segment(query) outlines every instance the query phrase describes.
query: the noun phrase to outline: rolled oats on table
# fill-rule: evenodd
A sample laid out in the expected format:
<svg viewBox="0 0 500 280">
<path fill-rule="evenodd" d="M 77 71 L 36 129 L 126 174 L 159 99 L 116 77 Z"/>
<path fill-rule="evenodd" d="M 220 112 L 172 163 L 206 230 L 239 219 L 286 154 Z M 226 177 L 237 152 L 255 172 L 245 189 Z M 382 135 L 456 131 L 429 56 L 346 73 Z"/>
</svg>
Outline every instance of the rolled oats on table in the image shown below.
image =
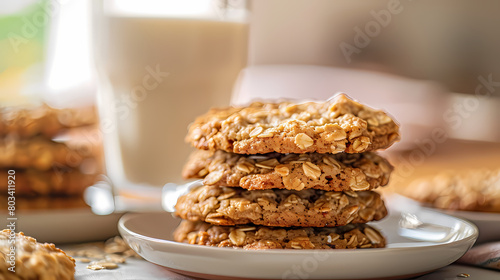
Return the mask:
<svg viewBox="0 0 500 280">
<path fill-rule="evenodd" d="M 133 257 L 141 259 L 141 257 L 126 244 L 121 237 L 118 236 L 111 238 L 104 242 L 99 242 L 87 243 L 78 245 L 71 250 L 67 250 L 67 254 L 74 256 L 77 262 L 88 263 L 87 268 L 91 270 L 114 269 L 119 268 L 120 264 L 125 264 L 128 258 Z"/>
</svg>

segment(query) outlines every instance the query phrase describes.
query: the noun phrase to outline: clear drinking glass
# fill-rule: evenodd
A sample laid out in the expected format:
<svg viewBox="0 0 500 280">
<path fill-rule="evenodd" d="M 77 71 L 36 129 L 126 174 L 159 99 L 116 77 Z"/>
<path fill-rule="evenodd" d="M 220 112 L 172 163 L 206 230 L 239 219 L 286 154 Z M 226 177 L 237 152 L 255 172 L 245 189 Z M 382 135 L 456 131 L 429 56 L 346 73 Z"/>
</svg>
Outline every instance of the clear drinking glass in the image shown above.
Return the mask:
<svg viewBox="0 0 500 280">
<path fill-rule="evenodd" d="M 98 104 L 103 134 L 107 174 L 114 186 L 121 189 L 139 186 L 163 186 L 166 182 L 180 183 L 182 167 L 193 148 L 183 141 L 190 122 L 213 106 L 226 106 L 229 102 L 233 84 L 240 70 L 245 67 L 247 59 L 247 44 L 248 32 L 246 1 L 180 0 L 123 0 L 119 1 L 99 0 L 94 9 L 95 57 L 99 80 Z"/>
</svg>

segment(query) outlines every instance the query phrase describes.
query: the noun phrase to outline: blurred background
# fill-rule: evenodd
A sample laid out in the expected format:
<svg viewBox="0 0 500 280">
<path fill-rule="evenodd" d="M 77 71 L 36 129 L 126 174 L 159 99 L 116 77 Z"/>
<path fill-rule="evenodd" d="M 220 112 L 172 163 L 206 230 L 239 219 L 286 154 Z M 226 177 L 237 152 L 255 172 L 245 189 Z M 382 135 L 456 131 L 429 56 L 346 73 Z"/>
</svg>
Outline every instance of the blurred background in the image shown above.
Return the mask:
<svg viewBox="0 0 500 280">
<path fill-rule="evenodd" d="M 500 132 L 500 38 L 498 34 L 500 1 L 409 1 L 375 0 L 371 1 L 325 0 L 243 0 L 135 1 L 20 0 L 0 2 L 0 158 L 4 171 L 14 168 L 18 174 L 19 195 L 28 199 L 74 197 L 78 208 L 82 205 L 83 190 L 107 174 L 107 181 L 115 188 L 128 191 L 129 197 L 147 196 L 148 191 L 169 182 L 181 183 L 180 170 L 191 149 L 183 140 L 188 124 L 211 107 L 247 103 L 254 99 L 273 98 L 325 99 L 341 90 L 362 102 L 388 111 L 401 122 L 404 138 L 387 154 L 398 169 L 391 184 L 397 192 L 416 177 L 435 174 L 437 170 L 498 167 Z M 58 204 L 41 202 L 42 207 L 51 208 Z M 27 208 L 34 208 L 35 203 L 29 201 Z M 63 207 L 70 207 L 66 198 Z"/>
</svg>

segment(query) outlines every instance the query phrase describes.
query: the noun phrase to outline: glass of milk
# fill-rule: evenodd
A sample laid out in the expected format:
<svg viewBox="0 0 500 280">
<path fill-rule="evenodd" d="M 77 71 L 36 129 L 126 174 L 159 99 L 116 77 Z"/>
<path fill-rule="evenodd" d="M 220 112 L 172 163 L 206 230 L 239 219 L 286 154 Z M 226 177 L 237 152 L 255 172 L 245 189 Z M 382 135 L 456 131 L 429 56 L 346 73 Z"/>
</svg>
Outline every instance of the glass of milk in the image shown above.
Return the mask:
<svg viewBox="0 0 500 280">
<path fill-rule="evenodd" d="M 233 85 L 240 70 L 246 66 L 248 29 L 246 1 L 233 0 L 217 1 L 209 0 L 102 0 L 94 6 L 95 55 L 99 81 L 98 106 L 103 134 L 107 174 L 114 186 L 121 189 L 149 186 L 160 187 L 169 182 L 182 183 L 181 170 L 193 148 L 184 141 L 189 123 L 212 107 L 228 105 Z"/>
</svg>

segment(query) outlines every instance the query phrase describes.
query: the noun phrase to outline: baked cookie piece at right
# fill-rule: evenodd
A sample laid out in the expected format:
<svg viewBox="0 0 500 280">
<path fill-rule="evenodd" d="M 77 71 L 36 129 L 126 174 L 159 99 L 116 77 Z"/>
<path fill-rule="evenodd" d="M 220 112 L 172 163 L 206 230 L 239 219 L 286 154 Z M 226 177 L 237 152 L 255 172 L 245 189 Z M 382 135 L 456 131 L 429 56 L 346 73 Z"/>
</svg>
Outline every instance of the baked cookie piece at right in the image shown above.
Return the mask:
<svg viewBox="0 0 500 280">
<path fill-rule="evenodd" d="M 255 102 L 247 107 L 233 107 L 222 109 L 212 109 L 206 114 L 197 118 L 190 127 L 186 140 L 198 149 L 211 150 L 221 150 L 241 154 L 261 154 L 274 152 L 283 153 L 338 153 L 342 152 L 353 153 L 359 153 L 387 148 L 400 138 L 398 124 L 383 111 L 373 109 L 352 100 L 342 93 L 324 102 L 316 102 L 294 103 L 290 102 L 272 103 Z"/>
<path fill-rule="evenodd" d="M 334 155 L 313 153 L 309 154 L 284 154 L 274 153 L 259 155 L 243 155 L 219 151 L 213 151 L 196 150 L 192 154 L 184 168 L 183 173 L 184 178 L 204 178 L 204 184 L 209 185 L 240 187 L 250 190 L 279 189 L 299 190 L 306 189 L 319 189 L 329 191 L 342 191 L 346 190 L 357 191 L 370 190 L 387 184 L 393 168 L 383 157 L 371 152 L 356 154 L 339 153 Z"/>
<path fill-rule="evenodd" d="M 242 248 L 250 250 L 275 249 L 345 249 L 368 248 L 380 248 L 385 247 L 386 241 L 382 234 L 374 228 L 365 224 L 351 224 L 344 226 L 329 228 L 276 228 L 246 225 L 242 226 L 217 226 L 202 222 L 194 222 L 183 220 L 174 233 L 174 241 L 207 246 Z"/>
<path fill-rule="evenodd" d="M 378 193 L 373 191 L 360 191 L 328 192 L 320 190 L 308 189 L 299 191 L 285 190 L 255 190 L 251 191 L 236 187 L 202 186 L 193 189 L 188 193 L 179 198 L 175 207 L 177 216 L 190 221 L 203 221 L 217 225 L 231 225 L 252 224 L 277 227 L 330 227 L 341 226 L 351 223 L 365 223 L 382 219 L 387 215 L 387 210 L 383 201 Z"/>
</svg>

